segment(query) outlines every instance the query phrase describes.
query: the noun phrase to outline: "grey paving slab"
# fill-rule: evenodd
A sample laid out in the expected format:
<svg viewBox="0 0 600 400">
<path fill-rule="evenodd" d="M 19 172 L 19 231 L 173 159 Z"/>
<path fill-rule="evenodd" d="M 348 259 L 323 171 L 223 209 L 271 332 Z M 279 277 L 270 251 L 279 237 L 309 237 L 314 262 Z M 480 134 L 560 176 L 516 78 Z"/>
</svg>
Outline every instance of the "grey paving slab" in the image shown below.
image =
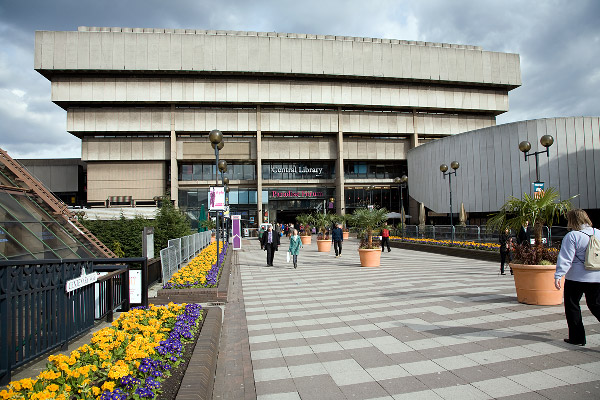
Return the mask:
<svg viewBox="0 0 600 400">
<path fill-rule="evenodd" d="M 497 275 L 497 263 L 476 261 L 398 249 L 384 256 L 380 268 L 360 268 L 354 248 L 357 242 L 349 241 L 342 259 L 319 253 L 314 245 L 305 246 L 300 255 L 301 262 L 298 270 L 276 267 L 283 262 L 277 253 L 274 268 L 264 267 L 264 253 L 252 248 L 238 252 L 248 328 L 248 337 L 258 399 L 390 399 L 437 399 L 540 398 L 583 399 L 600 381 L 600 325 L 582 304 L 589 345 L 582 349 L 561 342 L 567 333 L 562 306 L 531 306 L 517 303 L 512 278 Z"/>
</svg>

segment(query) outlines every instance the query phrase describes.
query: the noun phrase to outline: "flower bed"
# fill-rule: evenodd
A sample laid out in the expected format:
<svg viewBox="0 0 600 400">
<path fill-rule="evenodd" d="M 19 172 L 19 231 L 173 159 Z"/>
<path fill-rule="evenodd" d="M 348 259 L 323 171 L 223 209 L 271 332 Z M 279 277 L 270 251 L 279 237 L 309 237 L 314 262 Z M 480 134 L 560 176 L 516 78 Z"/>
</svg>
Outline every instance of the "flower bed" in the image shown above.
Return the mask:
<svg viewBox="0 0 600 400">
<path fill-rule="evenodd" d="M 455 240 L 452 244 L 450 240 L 441 240 L 422 238 L 404 238 L 396 236 L 391 237 L 392 240 L 407 243 L 420 244 L 442 246 L 450 246 L 468 249 L 491 251 L 495 252 L 499 252 L 500 245 L 496 243 L 484 243 L 469 241 L 459 241 Z"/>
<path fill-rule="evenodd" d="M 216 262 L 216 241 L 204 249 L 184 267 L 174 274 L 168 282 L 163 287 L 163 289 L 178 289 L 201 288 L 209 288 L 216 287 L 220 276 L 228 246 L 228 243 L 222 243 L 218 266 Z"/>
<path fill-rule="evenodd" d="M 0 391 L 0 399 L 79 399 L 116 400 L 154 398 L 160 391 L 162 382 L 170 375 L 170 370 L 181 362 L 182 346 L 193 338 L 202 319 L 202 310 L 199 304 L 171 304 L 164 306 L 151 306 L 147 308 L 137 308 L 123 314 L 109 327 L 100 330 L 94 334 L 89 345 L 84 345 L 67 355 L 58 355 L 50 356 L 47 368 L 35 379 L 24 379 L 10 383 L 7 390 Z"/>
</svg>

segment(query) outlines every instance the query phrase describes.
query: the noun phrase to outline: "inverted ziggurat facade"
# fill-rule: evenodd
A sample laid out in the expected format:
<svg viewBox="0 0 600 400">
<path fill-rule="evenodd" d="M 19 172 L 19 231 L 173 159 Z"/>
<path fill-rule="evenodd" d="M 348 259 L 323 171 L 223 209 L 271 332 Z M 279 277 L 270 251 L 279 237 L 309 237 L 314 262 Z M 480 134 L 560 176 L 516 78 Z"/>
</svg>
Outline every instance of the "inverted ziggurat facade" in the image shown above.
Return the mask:
<svg viewBox="0 0 600 400">
<path fill-rule="evenodd" d="M 77 32 L 37 31 L 35 43 L 35 69 L 51 81 L 52 101 L 67 111 L 67 131 L 82 139 L 82 158 L 87 164 L 87 203 L 105 205 L 108 199 L 131 198 L 131 204 L 142 204 L 168 192 L 180 208 L 193 218 L 207 201 L 207 188 L 215 182 L 215 157 L 207 133 L 216 128 L 224 133 L 224 145 L 219 158 L 227 161 L 230 184 L 229 202 L 233 213 L 242 214 L 251 226 L 267 218 L 290 223 L 296 214 L 323 206 L 342 214 L 370 203 L 398 211 L 400 192 L 393 178 L 407 174 L 406 151 L 432 139 L 496 125 L 495 116 L 508 111 L 508 92 L 521 84 L 519 55 L 484 50 L 475 46 L 370 38 L 278 33 L 168 29 L 79 27 Z M 411 212 L 417 205 L 404 193 L 404 206 Z"/>
</svg>

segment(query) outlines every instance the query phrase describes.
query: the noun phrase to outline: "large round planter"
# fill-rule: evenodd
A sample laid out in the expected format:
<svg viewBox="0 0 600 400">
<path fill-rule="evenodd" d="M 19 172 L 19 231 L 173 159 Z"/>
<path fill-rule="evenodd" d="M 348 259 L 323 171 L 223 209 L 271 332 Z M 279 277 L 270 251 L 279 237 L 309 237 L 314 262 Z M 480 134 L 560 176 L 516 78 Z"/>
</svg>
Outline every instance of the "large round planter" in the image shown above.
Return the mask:
<svg viewBox="0 0 600 400">
<path fill-rule="evenodd" d="M 317 240 L 317 246 L 318 252 L 330 252 L 332 244 L 331 240 Z"/>
<path fill-rule="evenodd" d="M 361 265 L 363 267 L 379 267 L 380 265 L 381 250 L 377 249 L 358 249 Z"/>
<path fill-rule="evenodd" d="M 517 294 L 517 300 L 521 303 L 533 305 L 560 305 L 563 301 L 564 276 L 562 280 L 561 289 L 557 290 L 554 285 L 554 274 L 556 269 L 556 265 L 532 265 L 514 264 L 509 264 L 513 271 L 514 275 L 515 286 Z"/>
<path fill-rule="evenodd" d="M 300 236 L 301 240 L 303 245 L 310 245 L 311 243 L 311 236 Z"/>
<path fill-rule="evenodd" d="M 343 233 L 343 238 L 344 240 L 349 239 L 349 232 L 345 231 Z"/>
</svg>

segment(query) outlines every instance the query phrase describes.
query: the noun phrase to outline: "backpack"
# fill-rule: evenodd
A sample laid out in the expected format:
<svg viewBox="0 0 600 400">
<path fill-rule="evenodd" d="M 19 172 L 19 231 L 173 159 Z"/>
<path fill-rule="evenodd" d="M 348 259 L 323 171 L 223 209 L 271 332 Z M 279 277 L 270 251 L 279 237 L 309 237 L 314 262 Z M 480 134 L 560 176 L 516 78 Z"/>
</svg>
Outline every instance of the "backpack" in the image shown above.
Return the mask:
<svg viewBox="0 0 600 400">
<path fill-rule="evenodd" d="M 595 229 L 591 236 L 584 232 L 579 231 L 586 234 L 590 239 L 586 249 L 584 264 L 585 270 L 600 271 L 600 240 L 595 235 Z"/>
</svg>

